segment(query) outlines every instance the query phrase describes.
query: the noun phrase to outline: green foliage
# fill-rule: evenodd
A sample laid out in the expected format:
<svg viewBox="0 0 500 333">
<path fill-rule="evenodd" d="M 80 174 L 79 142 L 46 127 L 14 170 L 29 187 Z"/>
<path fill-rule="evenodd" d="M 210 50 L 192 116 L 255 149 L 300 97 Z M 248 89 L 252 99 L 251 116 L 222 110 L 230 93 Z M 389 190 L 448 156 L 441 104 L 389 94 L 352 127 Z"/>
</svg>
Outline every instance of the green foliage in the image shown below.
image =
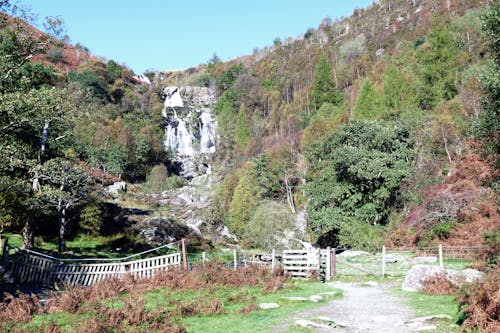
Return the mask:
<svg viewBox="0 0 500 333">
<path fill-rule="evenodd" d="M 383 117 L 387 111 L 383 103 L 382 99 L 376 91 L 369 78 L 365 79 L 365 80 L 360 92 L 356 103 L 353 112 L 353 118 L 360 120 L 375 120 L 383 118 Z"/>
<path fill-rule="evenodd" d="M 287 238 L 287 233 L 295 230 L 295 218 L 286 205 L 275 201 L 266 200 L 259 204 L 247 225 L 246 225 L 243 237 L 251 241 L 253 245 L 260 249 L 268 251 L 275 249 L 279 251 L 283 249 L 283 244 L 279 241 Z"/>
<path fill-rule="evenodd" d="M 383 80 L 383 101 L 386 107 L 390 110 L 392 114 L 398 114 L 402 111 L 410 109 L 413 105 L 414 94 L 412 90 L 413 88 L 409 81 L 402 72 L 395 65 L 390 65 L 384 75 Z"/>
<path fill-rule="evenodd" d="M 108 101 L 109 99 L 105 86 L 98 75 L 90 70 L 86 69 L 85 71 L 79 72 L 72 71 L 68 73 L 67 77 L 68 83 L 74 82 L 79 83 L 82 89 L 88 91 L 91 95 L 99 100 L 104 101 Z"/>
<path fill-rule="evenodd" d="M 425 43 L 417 50 L 418 70 L 418 93 L 420 97 L 420 104 L 423 109 L 429 109 L 437 105 L 440 101 L 452 99 L 458 93 L 457 80 L 458 74 L 463 65 L 459 50 L 450 31 L 444 28 L 438 27 L 434 27 L 428 35 Z"/>
<path fill-rule="evenodd" d="M 429 246 L 432 241 L 436 239 L 441 241 L 447 239 L 451 235 L 452 231 L 457 225 L 456 221 L 447 221 L 445 222 L 439 223 L 433 226 L 424 233 L 419 239 L 418 244 L 420 247 L 424 247 Z"/>
<path fill-rule="evenodd" d="M 233 148 L 235 145 L 235 125 L 237 121 L 237 115 L 233 106 L 233 98 L 231 92 L 226 92 L 221 97 L 215 107 L 215 110 L 218 115 L 217 122 L 217 131 L 220 138 L 217 153 L 220 160 L 227 163 L 232 157 Z"/>
<path fill-rule="evenodd" d="M 499 30 L 500 10 L 500 1 L 494 1 L 492 5 L 485 9 L 482 18 L 482 23 L 483 31 L 486 36 L 486 43 L 492 54 L 492 61 L 487 62 L 487 68 L 481 75 L 480 80 L 482 84 L 484 95 L 482 102 L 483 111 L 474 124 L 473 128 L 474 136 L 482 142 L 484 151 L 488 153 L 500 151 L 500 55 L 500 34 Z"/>
<path fill-rule="evenodd" d="M 239 110 L 237 117 L 235 132 L 235 141 L 240 149 L 244 150 L 248 144 L 251 138 L 250 135 L 250 130 L 248 124 L 246 110 L 244 106 L 242 105 Z"/>
<path fill-rule="evenodd" d="M 315 76 L 312 88 L 311 96 L 312 98 L 312 104 L 315 109 L 319 109 L 324 103 L 330 103 L 334 105 L 338 105 L 342 100 L 342 94 L 336 89 L 335 84 L 333 80 L 332 73 L 332 68 L 329 59 L 324 55 L 322 55 L 316 64 L 315 69 Z"/>
<path fill-rule="evenodd" d="M 247 225 L 251 218 L 258 204 L 260 197 L 260 190 L 257 184 L 255 175 L 252 163 L 247 163 L 242 170 L 242 174 L 239 179 L 234 191 L 229 209 L 229 224 L 231 231 L 237 235 L 243 235 Z"/>
<path fill-rule="evenodd" d="M 245 69 L 242 63 L 237 64 L 231 66 L 231 67 L 221 74 L 219 78 L 216 81 L 216 86 L 218 90 L 223 92 L 227 90 L 231 87 L 238 77 L 239 76 L 245 72 Z"/>
<path fill-rule="evenodd" d="M 332 243 L 338 242 L 347 243 L 340 235 L 346 236 L 352 222 L 371 224 L 384 224 L 391 208 L 397 203 L 400 182 L 410 174 L 410 164 L 413 154 L 413 140 L 409 129 L 399 124 L 383 123 L 369 123 L 358 121 L 354 121 L 342 127 L 323 141 L 309 147 L 306 152 L 310 165 L 305 188 L 306 192 L 310 198 L 310 203 L 308 207 L 310 227 L 317 237 L 329 235 Z"/>
<path fill-rule="evenodd" d="M 106 75 L 108 82 L 113 82 L 117 79 L 121 77 L 122 73 L 122 67 L 117 63 L 113 60 L 109 60 L 106 64 Z"/>
<path fill-rule="evenodd" d="M 356 250 L 371 251 L 377 251 L 382 247 L 384 240 L 384 233 L 385 231 L 383 227 L 379 225 L 371 225 L 356 219 L 349 219 L 348 223 L 348 227 L 339 228 L 338 238 L 339 240 L 338 247 L 349 247 L 355 245 Z"/>
<path fill-rule="evenodd" d="M 99 205 L 95 203 L 88 203 L 83 209 L 80 214 L 80 222 L 79 227 L 85 232 L 89 234 L 96 235 L 99 233 L 101 227 L 102 221 L 102 211 Z"/>
<path fill-rule="evenodd" d="M 317 112 L 311 119 L 307 127 L 305 128 L 303 137 L 301 143 L 304 148 L 312 145 L 324 139 L 338 128 L 344 119 L 346 112 L 341 108 L 329 103 L 324 103 Z"/>
<path fill-rule="evenodd" d="M 259 186 L 261 195 L 266 198 L 276 198 L 281 191 L 281 187 L 279 174 L 279 170 L 275 167 L 276 165 L 267 154 L 262 154 L 253 159 L 253 166 L 257 183 Z"/>
<path fill-rule="evenodd" d="M 162 164 L 153 167 L 147 177 L 146 181 L 143 185 L 143 190 L 148 193 L 161 193 L 165 191 L 176 189 L 187 185 L 186 181 L 179 177 L 175 175 L 169 175 L 166 167 Z"/>
</svg>

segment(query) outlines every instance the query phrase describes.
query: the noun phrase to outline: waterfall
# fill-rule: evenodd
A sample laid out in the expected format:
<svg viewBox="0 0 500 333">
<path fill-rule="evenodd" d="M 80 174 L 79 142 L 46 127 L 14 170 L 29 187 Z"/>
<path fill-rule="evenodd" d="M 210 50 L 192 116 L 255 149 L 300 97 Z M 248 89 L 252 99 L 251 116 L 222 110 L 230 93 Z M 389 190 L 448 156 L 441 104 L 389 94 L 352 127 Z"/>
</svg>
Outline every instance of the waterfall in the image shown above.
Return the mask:
<svg viewBox="0 0 500 333">
<path fill-rule="evenodd" d="M 216 122 L 210 106 L 215 103 L 215 96 L 208 88 L 200 87 L 165 87 L 163 95 L 165 99 L 162 114 L 164 118 L 165 136 L 164 144 L 166 149 L 174 154 L 174 162 L 181 164 L 182 170 L 178 173 L 187 179 L 191 179 L 197 176 L 209 173 L 211 169 L 211 163 L 212 157 L 215 152 L 216 140 Z"/>
</svg>

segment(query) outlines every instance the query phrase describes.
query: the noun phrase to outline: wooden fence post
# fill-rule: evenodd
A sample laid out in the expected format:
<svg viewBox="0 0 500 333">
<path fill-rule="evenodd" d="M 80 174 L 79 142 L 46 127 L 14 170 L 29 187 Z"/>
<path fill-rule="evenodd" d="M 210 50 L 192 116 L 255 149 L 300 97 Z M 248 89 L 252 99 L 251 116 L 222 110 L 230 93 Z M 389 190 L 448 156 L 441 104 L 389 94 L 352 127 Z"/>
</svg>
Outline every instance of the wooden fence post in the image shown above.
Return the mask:
<svg viewBox="0 0 500 333">
<path fill-rule="evenodd" d="M 207 252 L 202 252 L 202 264 L 204 268 L 205 265 L 206 260 L 207 262 L 206 253 Z"/>
<path fill-rule="evenodd" d="M 234 268 L 236 271 L 237 267 L 237 250 L 235 249 L 234 248 L 233 253 Z"/>
<path fill-rule="evenodd" d="M 275 258 L 275 249 L 272 249 L 272 253 L 271 254 L 272 258 L 270 259 L 272 259 L 271 264 L 272 272 L 274 272 L 275 268 L 275 263 L 276 265 Z"/>
<path fill-rule="evenodd" d="M 440 269 L 444 269 L 443 258 L 443 251 L 442 246 L 440 243 L 438 248 L 439 252 L 439 261 Z"/>
<path fill-rule="evenodd" d="M 331 256 L 331 248 L 329 247 L 327 247 L 326 268 L 326 280 L 330 280 L 332 276 Z"/>
<path fill-rule="evenodd" d="M 385 276 L 386 266 L 386 259 L 385 261 L 386 253 L 386 249 L 385 245 L 383 245 L 382 250 L 382 271 L 381 273 L 383 278 Z"/>
<path fill-rule="evenodd" d="M 185 243 L 185 239 L 183 238 L 182 237 L 181 241 L 183 257 L 183 266 L 185 270 L 189 270 L 188 269 L 187 252 Z"/>
</svg>

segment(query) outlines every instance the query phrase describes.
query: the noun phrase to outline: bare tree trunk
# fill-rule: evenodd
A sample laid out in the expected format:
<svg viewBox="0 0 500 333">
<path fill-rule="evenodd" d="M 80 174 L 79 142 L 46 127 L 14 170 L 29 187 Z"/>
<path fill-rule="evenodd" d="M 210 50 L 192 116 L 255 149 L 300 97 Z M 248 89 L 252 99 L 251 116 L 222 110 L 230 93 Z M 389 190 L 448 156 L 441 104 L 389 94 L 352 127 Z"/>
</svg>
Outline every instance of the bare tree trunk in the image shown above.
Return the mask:
<svg viewBox="0 0 500 333">
<path fill-rule="evenodd" d="M 61 207 L 58 213 L 59 217 L 59 254 L 62 255 L 66 248 L 66 242 L 65 237 L 67 220 L 66 219 L 66 207 Z"/>
<path fill-rule="evenodd" d="M 25 248 L 30 249 L 34 247 L 34 230 L 37 223 L 35 213 L 35 206 L 32 204 L 30 208 L 29 215 L 28 219 L 24 227 L 23 232 L 23 242 Z M 40 146 L 39 156 L 38 161 L 38 166 L 43 165 L 47 148 L 47 143 L 49 131 L 51 120 L 46 120 L 43 128 L 41 137 Z M 33 193 L 40 191 L 39 176 L 39 172 L 40 171 L 36 170 L 32 182 L 32 189 Z"/>
<path fill-rule="evenodd" d="M 452 162 L 451 155 L 450 155 L 448 147 L 447 142 L 444 131 L 444 127 L 442 126 L 441 125 L 442 138 L 444 143 L 445 149 L 448 159 L 449 163 L 452 164 Z"/>
<path fill-rule="evenodd" d="M 36 218 L 34 215 L 34 211 L 33 213 L 34 208 L 32 207 L 30 214 L 26 223 L 23 230 L 23 240 L 24 248 L 28 249 L 32 249 L 34 246 L 34 231 L 36 224 Z"/>
<path fill-rule="evenodd" d="M 287 200 L 288 203 L 291 211 L 294 214 L 296 214 L 296 209 L 294 203 L 292 190 L 288 180 L 288 176 L 285 176 L 284 181 L 286 190 Z"/>
</svg>

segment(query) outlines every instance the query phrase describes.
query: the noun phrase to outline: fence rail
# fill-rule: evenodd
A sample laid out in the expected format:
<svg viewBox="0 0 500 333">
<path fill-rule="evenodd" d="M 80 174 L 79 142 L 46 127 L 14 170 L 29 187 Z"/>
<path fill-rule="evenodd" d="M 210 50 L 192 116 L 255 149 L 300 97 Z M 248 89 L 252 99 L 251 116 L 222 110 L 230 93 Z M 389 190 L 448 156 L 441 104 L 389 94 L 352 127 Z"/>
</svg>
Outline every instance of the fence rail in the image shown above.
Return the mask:
<svg viewBox="0 0 500 333">
<path fill-rule="evenodd" d="M 96 283 L 106 278 L 115 277 L 122 277 L 129 274 L 137 278 L 149 277 L 159 270 L 166 270 L 175 266 L 180 266 L 181 262 L 181 258 L 179 253 L 170 254 L 149 258 L 125 262 L 105 263 L 88 263 L 76 262 L 70 263 L 60 260 L 40 256 L 32 252 L 30 253 L 21 254 L 14 260 L 13 271 L 16 278 L 19 283 L 33 283 L 52 284 L 56 282 L 72 285 L 80 284 L 86 286 Z"/>
</svg>

